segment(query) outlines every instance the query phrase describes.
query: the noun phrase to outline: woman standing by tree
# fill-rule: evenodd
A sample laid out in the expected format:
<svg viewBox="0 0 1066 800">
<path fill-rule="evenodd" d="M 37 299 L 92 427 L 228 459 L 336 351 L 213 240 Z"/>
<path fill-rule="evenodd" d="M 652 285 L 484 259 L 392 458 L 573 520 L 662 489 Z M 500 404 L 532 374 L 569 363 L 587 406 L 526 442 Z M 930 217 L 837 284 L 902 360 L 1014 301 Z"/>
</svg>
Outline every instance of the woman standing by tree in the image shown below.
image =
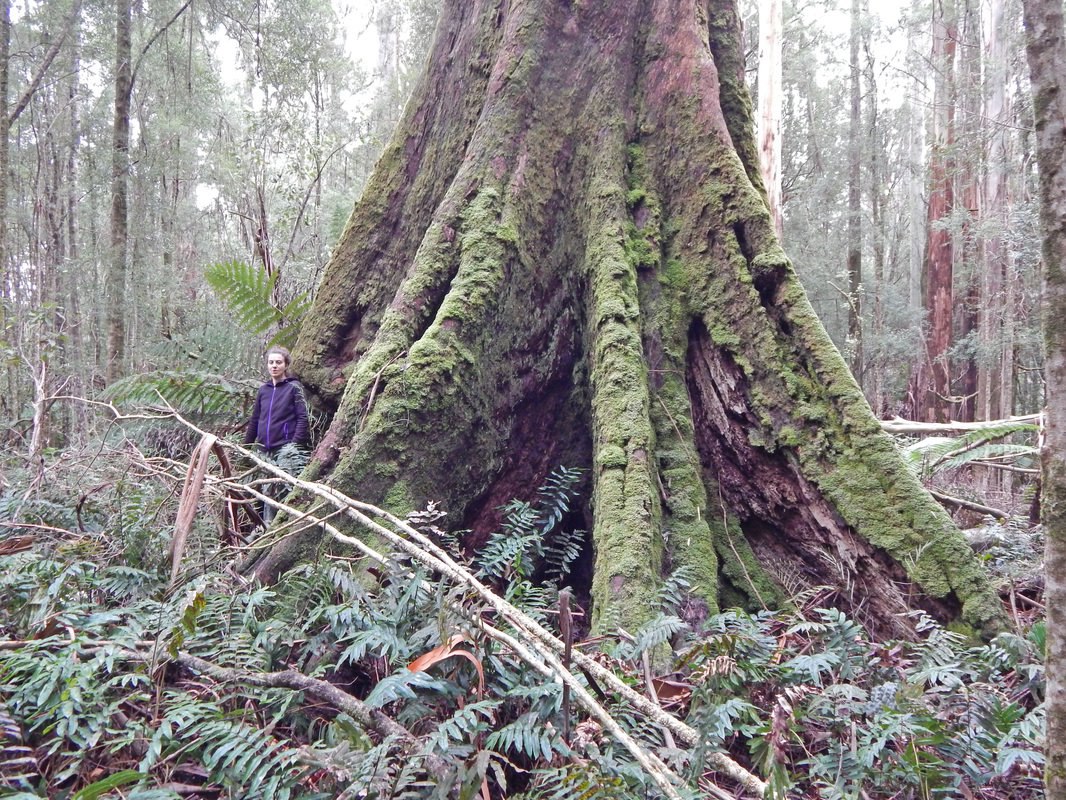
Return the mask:
<svg viewBox="0 0 1066 800">
<path fill-rule="evenodd" d="M 308 439 L 308 417 L 302 387 L 298 380 L 287 375 L 291 359 L 289 350 L 276 345 L 266 352 L 266 365 L 269 378 L 259 389 L 245 436 L 245 444 L 258 443 L 262 448 L 266 460 L 289 473 L 298 474 L 307 464 L 306 444 Z M 262 517 L 267 524 L 273 519 L 276 509 L 272 504 L 265 502 Z M 269 484 L 263 492 L 274 499 L 281 496 L 276 484 Z"/>
</svg>

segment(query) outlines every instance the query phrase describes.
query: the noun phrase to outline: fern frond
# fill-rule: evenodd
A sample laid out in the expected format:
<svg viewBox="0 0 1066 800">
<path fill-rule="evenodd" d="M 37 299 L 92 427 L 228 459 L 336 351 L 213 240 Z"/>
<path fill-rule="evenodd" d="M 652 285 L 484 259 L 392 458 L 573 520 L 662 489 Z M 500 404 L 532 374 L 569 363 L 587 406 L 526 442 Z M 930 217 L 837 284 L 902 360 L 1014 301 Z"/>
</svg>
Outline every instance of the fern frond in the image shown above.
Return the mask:
<svg viewBox="0 0 1066 800">
<path fill-rule="evenodd" d="M 238 261 L 211 264 L 205 271 L 205 280 L 234 313 L 240 325 L 255 335 L 266 333 L 272 326 L 279 326 L 278 330 L 271 339 L 269 343 L 289 347 L 295 342 L 302 320 L 311 304 L 306 293 L 300 294 L 280 308 L 274 305 L 273 299 L 278 273 L 269 276 L 264 268 Z"/>
<path fill-rule="evenodd" d="M 540 715 L 535 713 L 527 713 L 489 735 L 486 740 L 486 747 L 516 756 L 520 755 L 535 761 L 539 760 L 550 761 L 555 753 L 565 756 L 569 754 L 569 749 L 555 730 L 547 725 Z"/>
<path fill-rule="evenodd" d="M 234 381 L 222 375 L 200 372 L 155 371 L 133 375 L 111 384 L 104 393 L 104 397 L 119 406 L 159 404 L 161 397 L 167 403 L 183 414 L 197 418 L 217 416 L 234 416 L 249 402 L 257 387 Z"/>
<path fill-rule="evenodd" d="M 12 716 L 2 698 L 0 696 L 0 790 L 28 789 L 39 781 L 40 769 L 33 748 L 26 745 L 22 728 L 19 722 Z"/>
<path fill-rule="evenodd" d="M 236 260 L 208 265 L 204 273 L 205 279 L 210 286 L 234 313 L 239 323 L 252 333 L 265 333 L 271 326 L 281 321 L 281 313 L 271 301 L 278 274 L 268 275 L 265 269 Z"/>
<path fill-rule="evenodd" d="M 1008 422 L 1003 424 L 968 432 L 956 437 L 928 437 L 914 441 L 901 449 L 908 465 L 917 475 L 928 477 L 943 470 L 962 466 L 984 458 L 1010 456 L 1015 457 L 1030 456 L 1035 457 L 1037 453 L 1036 447 L 1009 444 L 990 447 L 993 442 L 1015 434 L 1032 434 L 1039 431 L 1039 427 L 1028 423 Z"/>
<path fill-rule="evenodd" d="M 571 565 L 577 560 L 581 553 L 587 533 L 584 529 L 575 529 L 571 530 L 559 529 L 546 541 L 543 550 L 544 573 L 545 581 L 554 584 L 561 584 L 569 574 Z"/>
<path fill-rule="evenodd" d="M 589 763 L 584 765 L 574 764 L 555 769 L 538 769 L 533 772 L 533 787 L 520 795 L 515 795 L 513 800 L 628 800 L 638 796 L 643 797 L 646 793 L 635 794 L 629 791 L 624 781 L 620 777 L 606 774 L 594 764 Z"/>
<path fill-rule="evenodd" d="M 682 566 L 672 571 L 666 578 L 658 593 L 658 604 L 663 613 L 674 614 L 680 610 L 686 603 L 691 592 L 692 586 L 691 578 L 694 570 L 689 566 Z"/>
<path fill-rule="evenodd" d="M 480 576 L 492 580 L 508 580 L 512 578 L 531 578 L 538 567 L 543 565 L 545 569 L 545 581 L 553 583 L 564 579 L 572 562 L 580 555 L 585 532 L 575 531 L 559 534 L 555 533 L 560 523 L 569 509 L 574 496 L 574 487 L 581 478 L 582 470 L 560 467 L 552 472 L 538 491 L 536 504 L 515 500 L 500 509 L 506 513 L 501 530 L 493 533 L 480 551 L 475 561 Z"/>
<path fill-rule="evenodd" d="M 1000 443 L 985 443 L 978 446 L 963 450 L 950 453 L 934 465 L 937 471 L 954 469 L 981 461 L 1000 461 L 1027 458 L 1035 460 L 1039 458 L 1039 450 L 1034 446 L 1018 444 Z"/>
<path fill-rule="evenodd" d="M 436 753 L 447 756 L 452 750 L 453 744 L 467 744 L 472 743 L 476 735 L 486 730 L 500 704 L 499 700 L 483 700 L 465 706 L 456 710 L 449 719 L 443 720 L 423 743 L 422 752 L 428 754 Z"/>
<path fill-rule="evenodd" d="M 386 658 L 390 663 L 409 653 L 409 644 L 393 628 L 377 624 L 356 633 L 349 638 L 350 643 L 341 654 L 338 660 L 339 664 L 352 663 L 362 660 L 368 653 Z"/>
<path fill-rule="evenodd" d="M 631 647 L 631 653 L 626 654 L 631 658 L 638 656 L 646 651 L 668 642 L 677 634 L 688 629 L 687 624 L 677 616 L 666 614 L 662 614 L 644 624 L 635 635 L 635 641 Z"/>
<path fill-rule="evenodd" d="M 413 700 L 417 698 L 417 690 L 422 689 L 439 691 L 444 689 L 447 683 L 424 672 L 412 672 L 404 668 L 403 670 L 387 677 L 378 682 L 364 702 L 368 706 L 372 708 L 379 708 L 402 699 Z"/>
</svg>

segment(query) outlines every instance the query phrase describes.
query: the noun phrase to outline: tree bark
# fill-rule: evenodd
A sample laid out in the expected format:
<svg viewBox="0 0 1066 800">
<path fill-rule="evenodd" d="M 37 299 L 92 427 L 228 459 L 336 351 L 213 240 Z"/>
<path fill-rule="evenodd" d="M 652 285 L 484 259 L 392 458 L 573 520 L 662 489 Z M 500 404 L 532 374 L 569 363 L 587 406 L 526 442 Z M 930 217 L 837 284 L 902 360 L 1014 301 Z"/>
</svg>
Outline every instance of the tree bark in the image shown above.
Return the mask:
<svg viewBox="0 0 1066 800">
<path fill-rule="evenodd" d="M 1066 798 L 1066 34 L 1061 0 L 1022 0 L 1027 55 L 1033 94 L 1043 242 L 1043 303 L 1046 393 L 1045 439 L 1042 452 L 1041 515 L 1046 537 L 1045 568 L 1045 605 L 1047 610 L 1046 683 L 1046 785 L 1048 798 Z"/>
<path fill-rule="evenodd" d="M 956 198 L 958 230 L 956 234 L 955 259 L 958 268 L 954 270 L 955 294 L 959 299 L 954 329 L 956 341 L 963 343 L 976 342 L 979 337 L 979 310 L 984 302 L 978 268 L 979 258 L 977 243 L 983 217 L 981 205 L 981 146 L 970 143 L 985 141 L 981 120 L 982 103 L 980 88 L 982 70 L 980 17 L 970 0 L 957 0 L 958 37 L 962 45 L 956 49 L 955 85 L 957 122 L 955 141 L 959 155 L 956 161 Z M 978 389 L 978 352 L 970 345 L 951 359 L 951 417 L 972 422 L 975 418 Z"/>
<path fill-rule="evenodd" d="M 128 211 L 127 207 L 130 125 L 130 107 L 132 85 L 131 0 L 115 0 L 116 25 L 115 40 L 114 108 L 112 136 L 112 170 L 110 232 L 111 249 L 105 284 L 106 300 L 107 348 L 106 376 L 110 383 L 124 375 L 126 325 L 126 287 L 128 251 Z"/>
<path fill-rule="evenodd" d="M 945 0 L 934 5 L 932 25 L 933 111 L 933 140 L 929 168 L 929 189 L 923 283 L 923 305 L 926 315 L 925 355 L 912 380 L 912 393 L 915 405 L 914 418 L 929 422 L 945 422 L 950 418 L 949 401 L 951 394 L 948 354 L 952 344 L 954 261 L 954 239 L 949 220 L 955 208 L 955 57 L 957 46 L 957 25 L 954 0 Z"/>
<path fill-rule="evenodd" d="M 499 507 L 514 497 L 527 497 L 559 463 L 588 469 L 587 522 L 595 555 L 590 584 L 594 624 L 635 626 L 652 613 L 662 573 L 687 567 L 693 584 L 693 618 L 725 605 L 770 606 L 809 586 L 833 585 L 838 604 L 879 632 L 909 633 L 907 609 L 917 605 L 944 619 L 961 616 L 977 629 L 992 630 L 1000 620 L 999 604 L 961 535 L 903 465 L 816 317 L 774 235 L 761 184 L 735 6 L 729 1 L 627 0 L 608 5 L 452 0 L 445 6 L 426 74 L 332 256 L 293 358 L 301 379 L 334 416 L 307 473 L 400 514 L 438 499 L 474 548 L 499 521 Z M 255 569 L 265 580 L 317 550 L 320 540 L 311 534 L 286 538 Z"/>
<path fill-rule="evenodd" d="M 776 234 L 780 241 L 783 237 L 781 162 L 781 133 L 783 66 L 783 15 L 782 0 L 760 0 L 759 8 L 758 113 L 758 132 L 761 173 L 766 190 L 769 207 Z"/>
<path fill-rule="evenodd" d="M 860 0 L 852 0 L 851 4 L 849 45 L 850 83 L 850 111 L 848 145 L 848 217 L 847 240 L 848 307 L 848 344 L 852 374 L 861 387 L 863 383 L 862 288 L 862 250 L 861 183 L 862 139 L 861 70 L 859 60 L 859 47 L 861 35 L 861 9 Z"/>
</svg>

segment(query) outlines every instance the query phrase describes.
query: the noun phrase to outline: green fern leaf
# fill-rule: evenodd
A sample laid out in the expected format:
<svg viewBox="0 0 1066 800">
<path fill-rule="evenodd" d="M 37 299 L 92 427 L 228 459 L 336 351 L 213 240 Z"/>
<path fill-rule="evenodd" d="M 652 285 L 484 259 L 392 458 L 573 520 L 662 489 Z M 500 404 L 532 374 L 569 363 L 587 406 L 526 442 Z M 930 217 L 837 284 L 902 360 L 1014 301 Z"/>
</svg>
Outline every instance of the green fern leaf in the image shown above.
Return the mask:
<svg viewBox="0 0 1066 800">
<path fill-rule="evenodd" d="M 956 468 L 980 459 L 1007 455 L 1036 457 L 1037 452 L 1035 447 L 1024 445 L 1000 445 L 1002 450 L 986 447 L 1000 439 L 1017 434 L 1032 434 L 1039 431 L 1039 427 L 1028 423 L 1008 422 L 1003 424 L 968 432 L 956 437 L 927 437 L 911 443 L 902 449 L 908 466 L 920 476 L 928 477 L 946 469 Z"/>
<path fill-rule="evenodd" d="M 153 371 L 130 376 L 115 382 L 106 389 L 103 397 L 118 405 L 151 405 L 160 403 L 160 398 L 186 416 L 201 418 L 220 415 L 235 416 L 249 401 L 257 387 L 234 383 L 221 375 L 198 372 Z"/>
<path fill-rule="evenodd" d="M 205 279 L 211 287 L 235 314 L 239 323 L 251 332 L 259 334 L 264 333 L 273 325 L 281 322 L 281 312 L 271 303 L 271 297 L 277 278 L 277 272 L 272 276 L 267 275 L 266 270 L 238 261 L 211 264 L 205 271 Z"/>
</svg>

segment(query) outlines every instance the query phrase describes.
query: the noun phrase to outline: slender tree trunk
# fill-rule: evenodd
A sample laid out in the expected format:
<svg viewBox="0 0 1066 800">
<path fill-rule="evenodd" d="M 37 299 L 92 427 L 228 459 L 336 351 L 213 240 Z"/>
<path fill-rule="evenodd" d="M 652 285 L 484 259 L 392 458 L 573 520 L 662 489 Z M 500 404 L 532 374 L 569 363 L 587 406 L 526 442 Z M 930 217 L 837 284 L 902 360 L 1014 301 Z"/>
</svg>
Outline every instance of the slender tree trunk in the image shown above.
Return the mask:
<svg viewBox="0 0 1066 800">
<path fill-rule="evenodd" d="M 927 206 L 927 222 L 923 285 L 923 303 L 926 314 L 925 354 L 912 383 L 912 393 L 916 401 L 915 418 L 929 422 L 944 422 L 949 418 L 950 376 L 948 357 L 952 344 L 954 262 L 955 258 L 953 233 L 950 228 L 950 219 L 955 207 L 955 58 L 957 43 L 957 27 L 954 0 L 944 0 L 935 6 L 932 25 L 934 94 L 933 101 L 933 142 L 929 168 L 930 184 Z"/>
<path fill-rule="evenodd" d="M 81 28 L 75 28 L 70 57 L 67 108 L 69 115 L 69 137 L 64 174 L 68 256 L 64 277 L 64 293 L 66 312 L 66 351 L 68 355 L 68 371 L 71 377 L 69 393 L 78 396 L 85 396 L 87 387 L 91 385 L 94 361 L 86 357 L 85 334 L 82 317 L 83 311 L 83 299 L 91 298 L 79 260 L 78 233 L 78 214 L 80 198 L 77 192 L 79 155 L 81 143 L 81 121 L 79 112 L 82 94 L 79 79 L 81 56 Z M 84 437 L 88 434 L 89 414 L 84 404 L 74 403 L 70 407 L 72 435 Z M 91 307 L 91 300 L 84 304 Z"/>
<path fill-rule="evenodd" d="M 886 226 L 882 196 L 885 190 L 882 181 L 882 158 L 883 146 L 877 98 L 876 62 L 867 31 L 863 40 L 866 58 L 864 74 L 866 84 L 868 145 L 866 152 L 869 188 L 873 265 L 873 304 L 872 323 L 875 340 L 882 341 L 886 327 L 885 294 L 888 289 L 886 278 Z M 880 357 L 866 367 L 873 373 L 869 394 L 874 411 L 880 415 L 887 414 L 885 388 L 886 359 Z"/>
<path fill-rule="evenodd" d="M 776 234 L 780 240 L 783 234 L 781 167 L 781 137 L 783 58 L 783 19 L 782 0 L 759 0 L 759 33 L 760 39 L 758 69 L 758 133 L 761 173 Z"/>
<path fill-rule="evenodd" d="M 126 287 L 128 268 L 128 187 L 130 124 L 130 106 L 132 90 L 131 0 L 115 0 L 116 23 L 115 40 L 114 108 L 112 146 L 110 237 L 110 259 L 105 282 L 106 304 L 107 352 L 106 376 L 110 383 L 124 374 L 125 367 L 126 321 Z"/>
<path fill-rule="evenodd" d="M 1013 358 L 1012 313 L 1005 301 L 1010 269 L 1010 255 L 1004 239 L 1009 224 L 1008 169 L 1008 141 L 1009 133 L 1006 97 L 1007 73 L 1007 53 L 1003 34 L 1004 16 L 1004 0 L 992 0 L 985 4 L 984 35 L 985 69 L 983 118 L 989 127 L 987 163 L 983 188 L 982 210 L 985 234 L 981 240 L 982 288 L 979 327 L 985 363 L 979 374 L 979 412 L 982 419 L 999 419 L 1012 414 Z"/>
<path fill-rule="evenodd" d="M 11 23 L 10 15 L 11 5 L 9 0 L 0 0 L 0 297 L 8 297 L 8 265 L 7 214 L 9 187 L 10 133 L 9 84 Z M 0 312 L 0 323 L 4 322 L 2 310 Z"/>
<path fill-rule="evenodd" d="M 926 136 L 926 103 L 921 100 L 927 98 L 923 76 L 915 74 L 910 86 L 909 95 L 915 99 L 907 102 L 907 162 L 911 167 L 906 179 L 907 183 L 909 243 L 908 258 L 908 308 L 916 314 L 921 313 L 923 304 L 924 242 L 926 238 L 926 209 L 920 165 L 924 164 L 923 142 Z M 918 418 L 920 409 L 917 395 L 913 395 L 910 400 L 910 416 Z M 910 35 L 908 49 L 916 49 Z"/>
<path fill-rule="evenodd" d="M 848 346 L 851 350 L 850 367 L 857 382 L 862 386 L 863 375 L 862 294 L 862 240 L 861 179 L 862 145 L 861 67 L 859 61 L 861 30 L 861 0 L 851 0 L 851 27 L 849 39 L 850 93 L 850 114 L 848 144 L 848 221 L 847 240 L 848 308 Z"/>
<path fill-rule="evenodd" d="M 1043 304 L 1046 384 L 1045 439 L 1042 455 L 1042 491 L 1041 514 L 1046 536 L 1045 573 L 1045 605 L 1047 610 L 1046 687 L 1046 796 L 1052 800 L 1066 797 L 1066 34 L 1061 0 L 1022 0 L 1026 36 L 1026 47 L 1034 101 L 1037 159 L 1039 171 L 1041 219 L 1043 227 Z"/>
<path fill-rule="evenodd" d="M 474 548 L 500 521 L 499 507 L 515 496 L 530 497 L 551 469 L 562 463 L 588 470 L 586 518 L 594 557 L 590 581 L 576 592 L 591 599 L 594 625 L 632 628 L 651 615 L 663 571 L 685 568 L 693 583 L 690 613 L 694 620 L 724 604 L 771 605 L 808 586 L 834 585 L 836 602 L 878 631 L 908 634 L 910 605 L 987 630 L 996 628 L 1003 611 L 963 538 L 902 463 L 818 320 L 778 243 L 762 192 L 751 105 L 744 81 L 739 17 L 730 1 L 620 0 L 612 4 L 451 0 L 445 8 L 426 74 L 337 246 L 294 353 L 294 365 L 320 404 L 336 412 L 307 472 L 402 514 L 437 499 Z M 308 531 L 277 544 L 255 568 L 266 579 L 318 550 L 318 533 Z"/>
</svg>

